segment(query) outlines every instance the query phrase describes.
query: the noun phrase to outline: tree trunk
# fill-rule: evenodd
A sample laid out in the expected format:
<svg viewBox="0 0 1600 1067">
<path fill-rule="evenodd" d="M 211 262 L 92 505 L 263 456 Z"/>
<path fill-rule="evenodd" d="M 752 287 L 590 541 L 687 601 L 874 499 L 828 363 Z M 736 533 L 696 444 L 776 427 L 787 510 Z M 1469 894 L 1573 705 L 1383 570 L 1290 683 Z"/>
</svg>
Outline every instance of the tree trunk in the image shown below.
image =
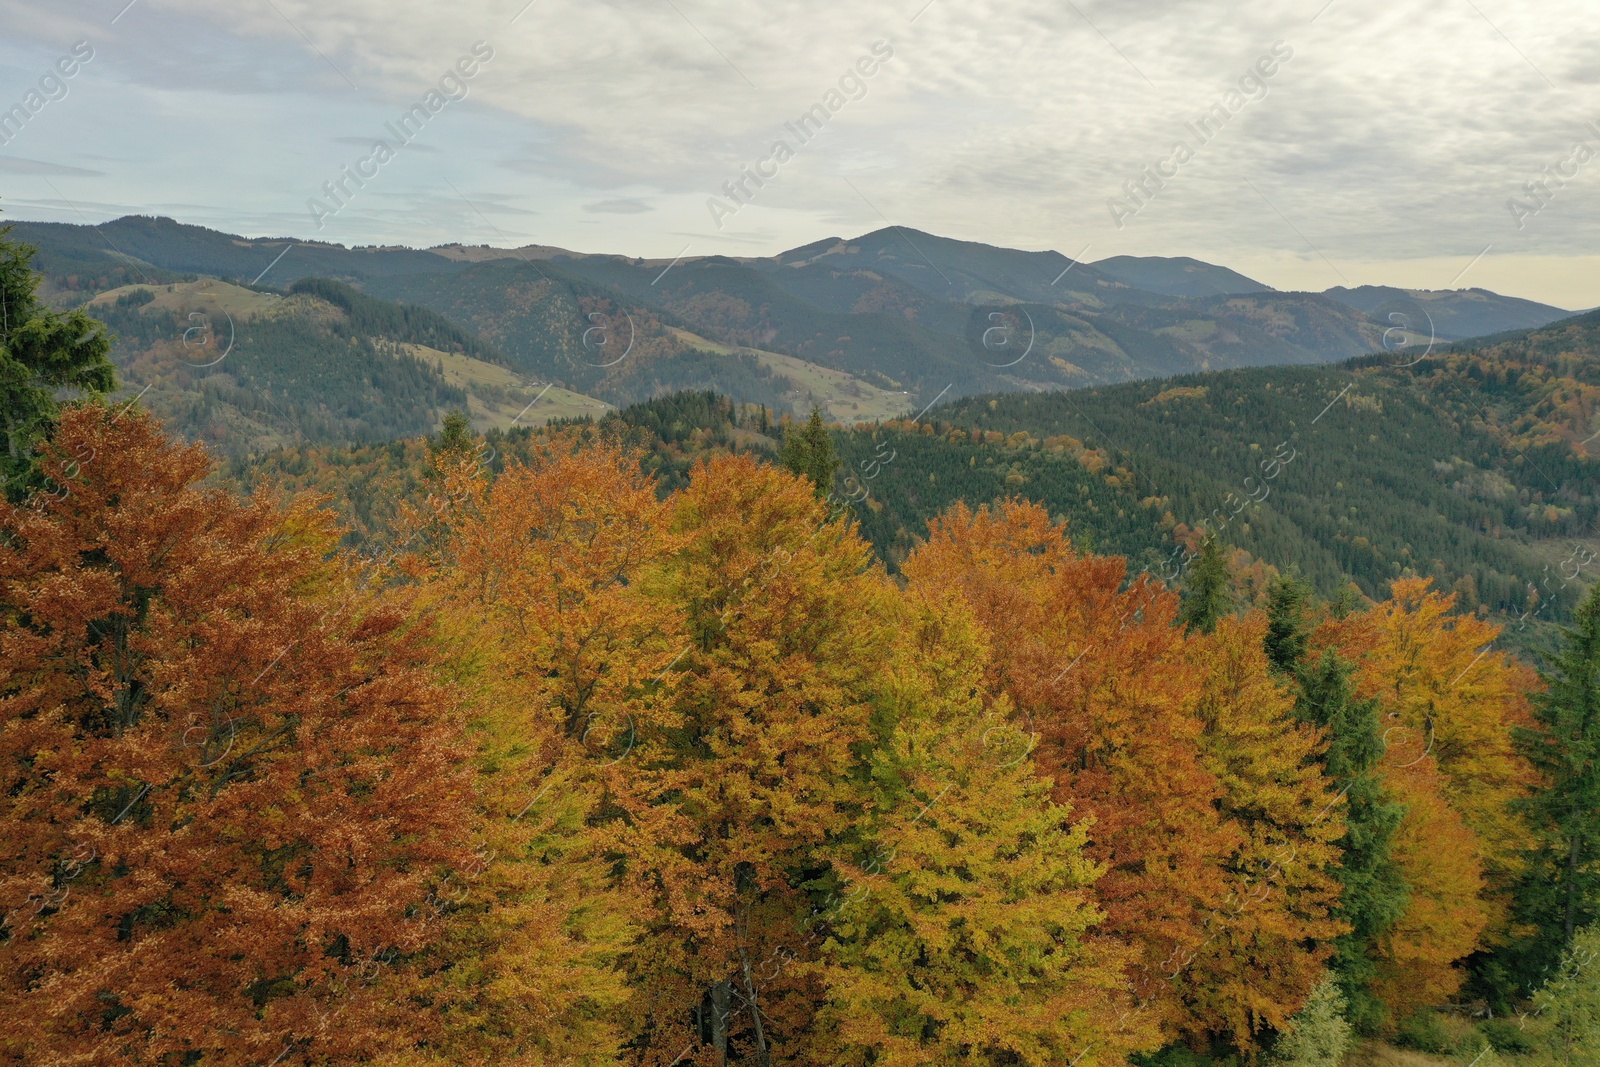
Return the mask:
<svg viewBox="0 0 1600 1067">
<path fill-rule="evenodd" d="M 770 1067 L 770 1054 L 765 1037 L 761 1017 L 761 1011 L 746 952 L 741 944 L 739 950 L 746 993 L 751 1012 L 758 1053 L 758 1062 L 761 1067 Z"/>
<path fill-rule="evenodd" d="M 711 1042 L 714 1048 L 717 1067 L 725 1067 L 727 1062 L 728 1036 L 727 1024 L 730 1011 L 730 982 L 720 981 L 712 986 L 711 995 Z"/>
</svg>

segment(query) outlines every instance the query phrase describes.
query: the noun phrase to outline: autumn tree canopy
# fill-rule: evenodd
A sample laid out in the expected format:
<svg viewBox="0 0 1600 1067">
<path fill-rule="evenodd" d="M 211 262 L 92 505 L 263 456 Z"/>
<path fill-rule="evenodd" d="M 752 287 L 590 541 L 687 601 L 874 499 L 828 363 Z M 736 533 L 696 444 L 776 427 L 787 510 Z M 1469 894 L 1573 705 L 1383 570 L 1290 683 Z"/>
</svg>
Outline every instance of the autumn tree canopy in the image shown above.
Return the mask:
<svg viewBox="0 0 1600 1067">
<path fill-rule="evenodd" d="M 363 586 L 360 572 L 331 553 L 336 537 L 328 516 L 303 501 L 283 509 L 267 495 L 247 503 L 197 484 L 210 467 L 201 448 L 170 443 L 149 416 L 88 406 L 66 409 L 40 463 L 55 492 L 38 492 L 25 504 L 0 503 L 0 822 L 0 896 L 6 907 L 0 952 L 0 1049 L 12 1062 L 71 1061 L 88 1063 L 285 1062 L 372 1052 L 424 1022 L 387 996 L 390 974 L 441 933 L 429 894 L 452 866 L 465 866 L 468 780 L 454 702 L 426 665 L 421 622 Z"/>
<path fill-rule="evenodd" d="M 1350 1043 L 1514 973 L 1551 1018 L 1529 1030 L 1581 1051 L 1591 989 L 1572 952 L 1596 914 L 1592 705 L 1600 602 L 1592 595 L 1544 682 L 1494 645 L 1500 633 L 1418 579 L 1400 579 L 1385 602 L 1329 608 L 1294 578 L 1268 580 L 1234 603 L 1225 559 L 1210 541 L 1181 595 L 1117 558 L 1083 552 L 1041 506 L 1013 500 L 941 514 L 895 576 L 874 559 L 849 510 L 830 506 L 832 446 L 820 417 L 789 431 L 781 464 L 730 447 L 653 479 L 646 458 L 603 426 L 579 423 L 531 435 L 494 460 L 463 414 L 409 453 L 415 496 L 382 556 L 356 555 L 318 499 L 203 487 L 210 464 L 141 411 L 64 406 L 39 425 L 38 476 L 26 498 L 0 506 L 0 904 L 0 1061 L 174 1064 L 514 1064 L 543 1067 L 775 1065 L 1121 1067 L 1137 1056 L 1223 1055 L 1325 1066 Z"/>
</svg>

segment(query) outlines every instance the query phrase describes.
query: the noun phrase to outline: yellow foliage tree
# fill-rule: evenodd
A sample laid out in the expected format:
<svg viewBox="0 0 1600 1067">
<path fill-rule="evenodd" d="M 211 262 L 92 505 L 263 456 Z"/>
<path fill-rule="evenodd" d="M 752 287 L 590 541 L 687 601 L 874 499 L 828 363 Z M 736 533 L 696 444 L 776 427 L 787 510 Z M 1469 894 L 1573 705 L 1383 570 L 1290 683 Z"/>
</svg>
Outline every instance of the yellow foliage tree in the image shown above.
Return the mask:
<svg viewBox="0 0 1600 1067">
<path fill-rule="evenodd" d="M 1101 917 L 1091 887 L 1105 869 L 1087 858 L 1087 825 L 1048 798 L 1050 783 L 1036 775 L 1030 759 L 1031 735 L 1011 717 L 1007 699 L 990 702 L 983 691 L 984 643 L 958 596 L 912 593 L 903 609 L 880 709 L 892 725 L 872 761 L 875 807 L 859 837 L 847 841 L 834 865 L 849 875 L 849 891 L 818 920 L 828 935 L 823 962 L 814 966 L 827 992 L 809 1063 L 895 1067 L 923 1064 L 1122 1064 L 1130 1051 L 1149 1050 L 1161 1042 L 1152 1015 L 1137 1013 L 1123 970 L 1130 961 L 1129 948 L 1093 932 Z"/>
<path fill-rule="evenodd" d="M 1214 633 L 1191 642 L 1193 664 L 1205 679 L 1198 708 L 1205 727 L 1201 741 L 1205 765 L 1223 787 L 1218 810 L 1237 831 L 1239 844 L 1222 861 L 1230 890 L 1223 906 L 1208 922 L 1206 940 L 1175 978 L 1189 1015 L 1184 1028 L 1192 1034 L 1222 1034 L 1246 1049 L 1263 1026 L 1281 1031 L 1308 1000 L 1321 979 L 1331 941 L 1349 928 L 1329 915 L 1341 892 L 1329 870 L 1339 862 L 1338 840 L 1346 832 L 1339 798 L 1315 761 L 1323 743 L 1316 730 L 1295 720 L 1293 695 L 1272 675 L 1264 649 L 1267 617 L 1259 610 L 1243 617 L 1220 620 Z"/>
<path fill-rule="evenodd" d="M 1501 628 L 1472 616 L 1454 613 L 1455 597 L 1431 591 L 1429 579 L 1396 580 L 1391 599 L 1340 620 L 1330 620 L 1318 632 L 1319 643 L 1334 645 L 1357 664 L 1358 693 L 1363 697 L 1378 697 L 1385 718 L 1386 770 L 1413 763 L 1425 755 L 1437 765 L 1439 791 L 1476 839 L 1481 856 L 1489 921 L 1486 936 L 1495 943 L 1507 935 L 1510 890 L 1522 865 L 1518 854 L 1530 844 L 1526 830 L 1514 813 L 1512 802 L 1528 792 L 1534 773 L 1512 745 L 1513 728 L 1532 721 L 1528 696 L 1538 685 L 1534 672 L 1493 647 Z"/>
<path fill-rule="evenodd" d="M 1388 1008 L 1392 1019 L 1405 1020 L 1419 1009 L 1445 1004 L 1461 985 L 1466 973 L 1456 965 L 1477 948 L 1488 917 L 1477 837 L 1445 799 L 1443 775 L 1432 757 L 1417 755 L 1414 762 L 1382 766 L 1383 780 L 1407 812 L 1394 836 L 1391 855 L 1402 871 L 1409 891 L 1406 906 L 1400 918 L 1379 937 L 1378 974 L 1372 989 Z"/>
<path fill-rule="evenodd" d="M 630 996 L 618 966 L 644 920 L 643 901 L 616 884 L 605 851 L 608 789 L 652 720 L 661 676 L 684 638 L 680 617 L 649 591 L 675 541 L 668 532 L 668 513 L 634 456 L 612 443 L 557 434 L 537 449 L 531 464 L 512 464 L 494 483 L 466 457 L 442 461 L 446 478 L 427 521 L 435 543 L 434 567 L 421 567 L 450 642 L 457 679 L 472 701 L 480 758 L 478 794 L 482 818 L 479 866 L 443 896 L 459 912 L 456 941 L 434 994 L 451 1022 L 448 1056 L 537 1065 L 615 1063 L 630 1032 L 619 1013 Z"/>
</svg>

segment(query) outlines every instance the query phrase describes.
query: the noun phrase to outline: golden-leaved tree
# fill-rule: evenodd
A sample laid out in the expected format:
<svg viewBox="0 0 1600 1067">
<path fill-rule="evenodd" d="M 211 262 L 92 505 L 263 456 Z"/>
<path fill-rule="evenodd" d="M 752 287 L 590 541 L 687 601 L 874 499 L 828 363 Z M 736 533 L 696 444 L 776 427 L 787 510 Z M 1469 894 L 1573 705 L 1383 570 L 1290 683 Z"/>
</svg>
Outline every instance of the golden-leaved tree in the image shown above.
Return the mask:
<svg viewBox="0 0 1600 1067">
<path fill-rule="evenodd" d="M 846 873 L 848 885 L 816 921 L 828 938 L 819 972 L 828 997 L 815 1029 L 813 1062 L 890 1067 L 919 1064 L 1122 1064 L 1127 1054 L 1160 1044 L 1152 1016 L 1137 1013 L 1123 973 L 1132 951 L 1093 930 L 1101 918 L 1091 886 L 1105 869 L 1086 857 L 1088 824 L 1049 798 L 1050 783 L 1036 775 L 1030 757 L 1033 735 L 1012 716 L 1008 699 L 990 700 L 984 689 L 985 643 L 959 594 L 912 591 L 897 616 L 897 642 L 878 703 L 883 736 L 871 763 L 875 802 L 858 835 L 840 842 L 834 869 Z"/>
<path fill-rule="evenodd" d="M 431 551 L 410 563 L 439 612 L 448 658 L 469 701 L 479 754 L 478 801 L 483 821 L 479 869 L 448 889 L 459 928 L 433 992 L 449 1022 L 448 1056 L 537 1065 L 614 1063 L 632 1032 L 622 1011 L 629 995 L 620 964 L 643 923 L 647 901 L 613 879 L 604 823 L 613 815 L 607 789 L 633 771 L 640 733 L 657 734 L 653 696 L 684 638 L 679 614 L 650 590 L 673 546 L 668 512 L 634 455 L 609 441 L 575 433 L 553 435 L 535 448 L 530 463 L 512 462 L 493 483 L 467 450 L 441 450 L 442 486 L 414 523 L 430 534 Z"/>
<path fill-rule="evenodd" d="M 1513 811 L 1515 799 L 1525 796 L 1533 782 L 1533 771 L 1512 745 L 1513 728 L 1531 723 L 1529 696 L 1539 688 L 1535 673 L 1495 646 L 1502 630 L 1497 625 L 1455 611 L 1455 595 L 1433 592 L 1427 579 L 1400 579 L 1392 585 L 1391 598 L 1324 628 L 1345 655 L 1357 661 L 1359 695 L 1377 697 L 1387 718 L 1387 741 L 1392 748 L 1409 752 L 1421 746 L 1437 763 L 1445 796 L 1480 840 L 1492 892 L 1502 893 L 1519 868 L 1516 853 L 1527 847 L 1528 835 Z M 1385 766 L 1410 760 L 1398 756 L 1385 759 Z"/>
<path fill-rule="evenodd" d="M 730 1051 L 758 1063 L 803 1062 L 821 987 L 803 968 L 766 961 L 815 959 L 818 946 L 802 925 L 812 907 L 808 884 L 828 871 L 827 845 L 858 822 L 865 809 L 864 751 L 871 739 L 873 681 L 892 645 L 886 607 L 894 592 L 851 525 L 830 515 L 808 481 L 741 456 L 726 456 L 696 466 L 688 487 L 673 496 L 672 530 L 683 541 L 667 563 L 660 595 L 684 615 L 687 637 L 670 661 L 657 715 L 640 726 L 633 758 L 614 765 L 609 796 L 617 811 L 607 830 L 627 885 L 647 901 L 645 926 L 626 966 L 634 989 L 632 1058 L 643 1064 L 720 1063 Z"/>
<path fill-rule="evenodd" d="M 1419 1006 L 1446 1001 L 1464 979 L 1459 963 L 1477 949 L 1503 943 L 1510 937 L 1510 900 L 1528 838 L 1513 809 L 1534 781 L 1531 769 L 1513 747 L 1513 728 L 1530 721 L 1528 696 L 1538 685 L 1531 671 L 1494 647 L 1500 628 L 1473 616 L 1454 614 L 1454 596 L 1434 593 L 1425 578 L 1395 581 L 1391 599 L 1318 628 L 1317 643 L 1333 646 L 1356 663 L 1359 695 L 1376 698 L 1384 718 L 1385 753 L 1377 768 L 1380 779 L 1408 808 L 1394 842 L 1394 857 L 1411 889 L 1406 911 L 1384 938 L 1382 994 L 1397 1019 Z"/>
<path fill-rule="evenodd" d="M 1223 787 L 1218 810 L 1239 832 L 1239 846 L 1222 860 L 1230 888 L 1223 908 L 1210 918 L 1206 940 L 1176 980 L 1188 1011 L 1190 1032 L 1226 1035 L 1239 1047 L 1249 1048 L 1263 1027 L 1281 1030 L 1311 996 L 1322 976 L 1331 941 L 1349 927 L 1330 917 L 1340 889 L 1329 871 L 1339 863 L 1338 840 L 1346 831 L 1338 796 L 1315 761 L 1324 744 L 1316 730 L 1296 720 L 1293 694 L 1272 674 L 1264 648 L 1268 619 L 1254 611 L 1245 617 L 1220 619 L 1213 633 L 1196 639 L 1191 650 L 1194 666 L 1206 680 L 1198 707 L 1205 726 L 1201 741 L 1205 765 Z"/>
<path fill-rule="evenodd" d="M 993 647 L 985 685 L 1010 698 L 1040 736 L 1035 762 L 1056 783 L 1052 798 L 1089 822 L 1088 855 L 1108 869 L 1095 888 L 1106 918 L 1101 931 L 1129 942 L 1137 950 L 1127 972 L 1136 990 L 1171 1037 L 1185 1026 L 1185 1010 L 1173 977 L 1207 940 L 1206 922 L 1225 907 L 1229 881 L 1220 859 L 1235 854 L 1245 844 L 1240 829 L 1223 821 L 1216 806 L 1223 787 L 1203 763 L 1199 678 L 1185 654 L 1183 629 L 1174 626 L 1178 599 L 1143 576 L 1124 588 L 1125 566 L 1121 559 L 1077 556 L 1060 528 L 1037 505 L 1009 502 L 974 512 L 959 504 L 931 525 L 929 540 L 908 559 L 903 569 L 913 586 L 960 593 Z"/>
</svg>

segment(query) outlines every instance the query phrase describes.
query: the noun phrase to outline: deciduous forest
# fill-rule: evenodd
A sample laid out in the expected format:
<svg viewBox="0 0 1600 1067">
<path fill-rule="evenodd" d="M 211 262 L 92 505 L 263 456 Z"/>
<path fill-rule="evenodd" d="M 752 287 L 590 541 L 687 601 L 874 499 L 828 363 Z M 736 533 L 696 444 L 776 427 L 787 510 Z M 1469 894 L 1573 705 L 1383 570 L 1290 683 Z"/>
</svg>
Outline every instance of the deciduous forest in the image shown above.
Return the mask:
<svg viewBox="0 0 1600 1067">
<path fill-rule="evenodd" d="M 840 444 L 818 416 L 781 427 L 782 450 L 709 448 L 670 464 L 619 420 L 540 429 L 493 457 L 462 417 L 392 454 L 408 485 L 378 490 L 384 537 L 318 492 L 228 477 L 201 446 L 178 439 L 136 402 L 116 402 L 103 327 L 37 303 L 26 252 L 8 245 L 0 276 L 9 313 L 0 348 L 8 484 L 0 521 L 0 1062 L 26 1064 L 1020 1065 L 1183 1067 L 1212 1063 L 1334 1067 L 1362 1041 L 1529 1066 L 1600 1064 L 1600 585 L 1577 597 L 1548 656 L 1525 655 L 1462 591 L 1412 567 L 1330 596 L 1324 576 L 1242 565 L 1221 531 L 1196 525 L 1181 564 L 1166 573 L 1080 541 L 1072 519 L 1018 494 L 947 503 L 890 554 L 869 536 L 872 514 L 841 475 Z"/>
</svg>

